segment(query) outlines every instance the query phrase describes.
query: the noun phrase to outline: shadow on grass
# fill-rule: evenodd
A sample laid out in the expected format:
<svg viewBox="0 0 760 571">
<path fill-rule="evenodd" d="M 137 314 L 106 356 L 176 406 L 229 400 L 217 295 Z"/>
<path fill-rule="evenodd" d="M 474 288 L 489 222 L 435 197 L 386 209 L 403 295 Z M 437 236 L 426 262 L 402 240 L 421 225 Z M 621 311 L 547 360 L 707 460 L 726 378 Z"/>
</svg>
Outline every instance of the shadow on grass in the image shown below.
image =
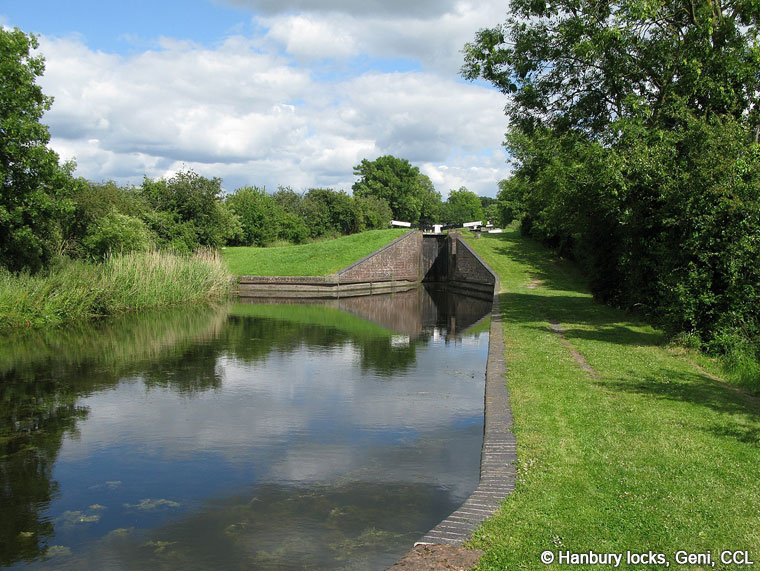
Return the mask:
<svg viewBox="0 0 760 571">
<path fill-rule="evenodd" d="M 575 339 L 603 342 L 619 345 L 638 346 L 661 346 L 665 340 L 664 334 L 653 330 L 641 331 L 646 322 L 626 312 L 595 301 L 589 292 L 582 274 L 571 262 L 548 256 L 546 247 L 537 242 L 520 236 L 518 231 L 514 230 L 498 235 L 491 235 L 488 239 L 496 242 L 494 249 L 496 254 L 512 259 L 527 269 L 528 277 L 538 286 L 529 293 L 508 292 L 499 294 L 504 321 L 520 324 L 553 321 L 559 322 L 562 326 L 564 337 L 571 342 Z"/>
<path fill-rule="evenodd" d="M 502 244 L 495 249 L 496 253 L 510 258 L 530 268 L 528 274 L 530 278 L 552 289 L 571 291 L 588 294 L 587 282 L 577 267 L 567 260 L 549 255 L 547 247 L 532 239 L 523 237 L 516 231 L 493 235 L 490 239 L 498 240 Z"/>
<path fill-rule="evenodd" d="M 630 378 L 622 378 L 606 381 L 597 381 L 597 385 L 612 391 L 623 392 L 666 401 L 694 404 L 731 417 L 730 423 L 700 428 L 721 437 L 733 439 L 738 441 L 760 445 L 760 400 L 723 382 L 719 381 L 697 372 L 688 372 L 669 369 L 662 369 L 643 378 L 637 375 L 635 371 L 630 371 Z M 693 417 L 685 417 L 684 421 L 689 421 Z"/>
<path fill-rule="evenodd" d="M 499 298 L 505 322 L 525 325 L 529 323 L 554 320 L 562 324 L 564 336 L 571 343 L 573 339 L 590 340 L 620 345 L 641 346 L 652 346 L 661 345 L 665 340 L 664 334 L 654 331 L 642 331 L 635 329 L 644 326 L 644 322 L 633 319 L 622 312 L 596 302 L 592 298 L 566 295 L 543 295 L 539 293 L 500 293 Z M 536 326 L 535 329 L 551 331 L 551 328 Z M 592 330 L 583 328 L 592 326 Z"/>
</svg>

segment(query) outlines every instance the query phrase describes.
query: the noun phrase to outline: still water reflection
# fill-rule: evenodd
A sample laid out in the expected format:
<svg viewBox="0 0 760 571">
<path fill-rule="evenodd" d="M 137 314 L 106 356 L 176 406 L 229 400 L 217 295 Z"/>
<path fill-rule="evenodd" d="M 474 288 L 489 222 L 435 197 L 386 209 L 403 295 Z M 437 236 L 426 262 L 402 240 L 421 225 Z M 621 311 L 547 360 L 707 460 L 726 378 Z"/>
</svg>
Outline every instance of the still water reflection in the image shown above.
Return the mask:
<svg viewBox="0 0 760 571">
<path fill-rule="evenodd" d="M 203 569 L 382 569 L 408 550 L 414 541 L 460 504 L 477 485 L 482 434 L 483 382 L 488 340 L 486 317 L 491 303 L 435 290 L 422 289 L 398 295 L 358 298 L 315 305 L 236 304 L 217 308 L 199 307 L 137 316 L 49 332 L 34 332 L 0 340 L 0 566 L 16 568 Z"/>
</svg>

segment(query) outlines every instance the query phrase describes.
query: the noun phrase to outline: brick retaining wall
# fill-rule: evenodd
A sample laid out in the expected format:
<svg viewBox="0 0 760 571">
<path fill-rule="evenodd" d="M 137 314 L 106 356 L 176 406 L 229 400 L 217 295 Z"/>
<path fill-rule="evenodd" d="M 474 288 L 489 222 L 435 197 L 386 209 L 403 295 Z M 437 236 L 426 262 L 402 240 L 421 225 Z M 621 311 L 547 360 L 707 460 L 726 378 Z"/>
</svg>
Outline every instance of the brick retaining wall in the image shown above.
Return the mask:
<svg viewBox="0 0 760 571">
<path fill-rule="evenodd" d="M 377 251 L 338 272 L 337 276 L 341 283 L 373 282 L 384 281 L 402 281 L 419 282 L 423 279 L 422 270 L 422 233 L 418 231 L 411 231 Z"/>
<path fill-rule="evenodd" d="M 327 276 L 240 276 L 238 294 L 242 297 L 269 297 L 336 298 L 402 291 L 409 289 L 425 280 L 445 283 L 453 289 L 462 290 L 471 294 L 483 294 L 488 300 L 494 293 L 495 276 L 481 259 L 461 238 L 461 232 L 452 232 L 447 236 L 429 235 L 425 236 L 419 231 L 410 231 L 382 248 L 338 272 Z"/>
</svg>

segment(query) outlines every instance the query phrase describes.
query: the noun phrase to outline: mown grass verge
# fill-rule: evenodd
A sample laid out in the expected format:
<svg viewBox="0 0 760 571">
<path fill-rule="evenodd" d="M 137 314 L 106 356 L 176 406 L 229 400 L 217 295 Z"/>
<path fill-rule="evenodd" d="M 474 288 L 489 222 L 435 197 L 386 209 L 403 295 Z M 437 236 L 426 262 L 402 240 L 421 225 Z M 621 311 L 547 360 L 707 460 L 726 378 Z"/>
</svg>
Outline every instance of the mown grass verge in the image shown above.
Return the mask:
<svg viewBox="0 0 760 571">
<path fill-rule="evenodd" d="M 223 251 L 223 257 L 233 275 L 251 275 L 318 276 L 327 275 L 336 272 L 370 254 L 408 231 L 404 229 L 388 229 L 386 230 L 373 230 L 325 241 L 301 245 L 263 248 L 249 247 L 230 247 Z"/>
<path fill-rule="evenodd" d="M 218 255 L 212 252 L 202 252 L 189 257 L 161 252 L 144 252 L 113 256 L 101 264 L 75 261 L 58 264 L 43 275 L 16 275 L 6 272 L 0 273 L 0 330 L 22 327 L 54 326 L 68 321 L 109 315 L 146 308 L 184 304 L 221 297 L 230 292 L 230 275 Z"/>
<path fill-rule="evenodd" d="M 501 302 L 510 394 L 517 445 L 519 474 L 515 491 L 507 498 L 499 512 L 474 533 L 471 545 L 486 550 L 479 569 L 528 569 L 559 568 L 541 563 L 541 552 L 610 553 L 663 553 L 672 568 L 684 568 L 674 559 L 679 550 L 695 553 L 712 552 L 715 569 L 730 568 L 719 561 L 722 550 L 747 550 L 760 561 L 760 427 L 760 401 L 703 369 L 685 351 L 665 345 L 662 333 L 620 311 L 595 303 L 573 265 L 554 258 L 539 245 L 525 239 L 515 231 L 468 241 L 501 277 Z M 624 557 L 621 568 L 665 568 L 657 565 L 626 565 Z M 709 565 L 688 565 L 689 569 L 713 568 Z M 599 569 L 581 564 L 572 569 Z"/>
</svg>

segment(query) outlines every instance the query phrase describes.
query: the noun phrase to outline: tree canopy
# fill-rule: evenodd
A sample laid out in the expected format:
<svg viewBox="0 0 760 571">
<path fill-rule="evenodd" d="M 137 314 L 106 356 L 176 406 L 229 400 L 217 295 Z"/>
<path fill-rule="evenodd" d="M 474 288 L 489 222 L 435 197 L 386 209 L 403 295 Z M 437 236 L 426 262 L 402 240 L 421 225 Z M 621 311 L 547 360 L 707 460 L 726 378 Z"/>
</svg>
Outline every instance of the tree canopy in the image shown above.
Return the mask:
<svg viewBox="0 0 760 571">
<path fill-rule="evenodd" d="M 719 2 L 676 0 L 653 2 L 638 0 L 551 0 L 547 1 L 513 0 L 507 23 L 478 32 L 474 42 L 466 44 L 463 74 L 470 79 L 484 77 L 510 96 L 507 111 L 513 124 L 522 131 L 537 126 L 579 130 L 591 137 L 606 140 L 620 130 L 615 123 L 625 118 L 676 128 L 683 120 L 683 110 L 689 109 L 703 116 L 717 115 L 748 119 L 751 124 L 758 125 L 758 88 L 760 84 L 760 52 L 756 44 L 760 5 L 750 0 Z"/>
<path fill-rule="evenodd" d="M 673 333 L 680 332 L 721 351 L 741 345 L 760 356 L 760 270 L 755 260 L 760 259 L 760 48 L 757 41 L 760 4 L 751 0 L 719 2 L 668 0 L 656 3 L 639 0 L 514 0 L 505 23 L 481 31 L 465 47 L 464 77 L 486 79 L 508 95 L 509 128 L 506 143 L 515 168 L 512 178 L 500 184 L 498 208 L 503 222 L 520 218 L 523 230 L 577 259 L 587 270 L 595 295 L 623 306 L 640 308 L 656 317 Z"/>
<path fill-rule="evenodd" d="M 480 221 L 483 217 L 482 201 L 478 195 L 463 187 L 459 189 L 450 191 L 448 198 L 442 209 L 444 219 L 447 223 L 460 225 L 466 222 Z"/>
<path fill-rule="evenodd" d="M 2 186 L 0 194 L 0 265 L 15 270 L 25 268 L 37 270 L 53 255 L 60 238 L 59 217 L 73 205 L 65 199 L 71 183 L 70 168 L 62 168 L 56 153 L 47 147 L 50 137 L 48 129 L 41 121 L 44 112 L 50 108 L 53 99 L 45 95 L 35 81 L 44 73 L 44 59 L 32 53 L 38 46 L 35 36 L 28 36 L 18 29 L 8 30 L 0 28 L 0 179 Z"/>
<path fill-rule="evenodd" d="M 437 215 L 441 200 L 440 194 L 436 192 L 429 178 L 407 160 L 388 155 L 373 160 L 363 159 L 360 164 L 354 167 L 354 174 L 361 178 L 352 186 L 354 195 L 358 197 L 373 197 L 384 200 L 388 203 L 395 219 L 411 222 L 432 221 Z"/>
</svg>

